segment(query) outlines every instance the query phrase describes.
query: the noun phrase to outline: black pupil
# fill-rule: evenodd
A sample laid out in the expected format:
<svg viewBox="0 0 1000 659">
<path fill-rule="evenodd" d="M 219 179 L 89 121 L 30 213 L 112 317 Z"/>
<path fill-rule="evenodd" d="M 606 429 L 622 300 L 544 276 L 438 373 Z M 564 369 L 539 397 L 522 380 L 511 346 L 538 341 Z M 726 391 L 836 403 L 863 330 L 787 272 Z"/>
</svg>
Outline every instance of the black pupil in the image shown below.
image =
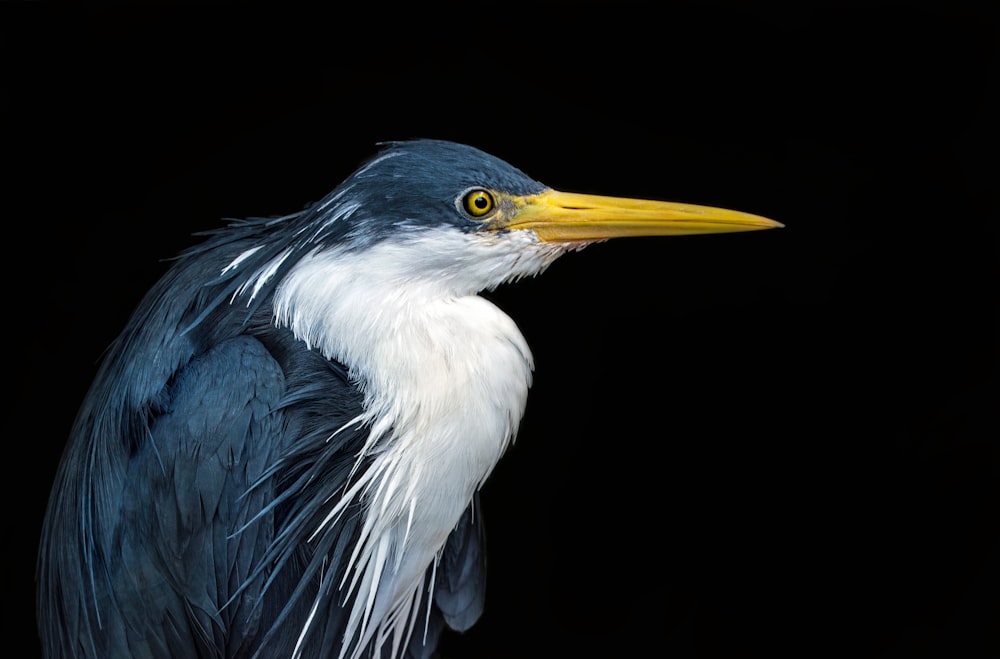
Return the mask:
<svg viewBox="0 0 1000 659">
<path fill-rule="evenodd" d="M 488 201 L 485 196 L 479 195 L 474 198 L 474 204 L 477 208 L 481 210 L 487 208 L 488 204 Z"/>
</svg>

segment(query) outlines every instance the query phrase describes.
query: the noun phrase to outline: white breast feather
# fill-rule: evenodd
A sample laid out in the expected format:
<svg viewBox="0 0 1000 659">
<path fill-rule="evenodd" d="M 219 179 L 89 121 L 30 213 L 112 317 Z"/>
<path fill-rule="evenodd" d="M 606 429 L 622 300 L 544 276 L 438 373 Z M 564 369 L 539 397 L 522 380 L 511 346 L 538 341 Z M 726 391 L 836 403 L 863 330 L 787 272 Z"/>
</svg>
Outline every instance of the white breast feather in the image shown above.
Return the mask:
<svg viewBox="0 0 1000 659">
<path fill-rule="evenodd" d="M 324 524 L 335 523 L 348 500 L 360 496 L 366 506 L 361 542 L 354 550 L 343 587 L 358 592 L 344 641 L 357 639 L 351 659 L 373 638 L 379 646 L 392 640 L 393 656 L 398 656 L 416 625 L 425 570 L 436 563 L 447 537 L 516 434 L 524 410 L 533 366 L 530 349 L 512 320 L 492 304 L 474 293 L 511 279 L 540 272 L 566 249 L 508 235 L 488 238 L 443 229 L 399 242 L 384 242 L 361 251 L 328 251 L 315 253 L 300 261 L 277 289 L 275 303 L 276 322 L 289 328 L 310 347 L 346 365 L 364 392 L 365 413 L 357 422 L 370 426 L 370 438 L 358 458 L 359 470 L 340 503 L 334 502 Z"/>
</svg>

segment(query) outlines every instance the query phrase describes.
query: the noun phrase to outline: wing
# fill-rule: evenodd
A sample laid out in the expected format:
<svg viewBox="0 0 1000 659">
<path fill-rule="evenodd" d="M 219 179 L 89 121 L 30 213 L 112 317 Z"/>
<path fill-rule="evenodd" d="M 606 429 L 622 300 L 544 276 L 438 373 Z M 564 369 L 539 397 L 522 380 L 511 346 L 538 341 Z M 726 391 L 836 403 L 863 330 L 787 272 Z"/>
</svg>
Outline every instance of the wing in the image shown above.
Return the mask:
<svg viewBox="0 0 1000 659">
<path fill-rule="evenodd" d="M 222 656 L 252 639 L 261 623 L 260 612 L 250 613 L 253 589 L 228 602 L 268 545 L 274 528 L 265 522 L 244 527 L 263 508 L 270 493 L 263 488 L 248 494 L 249 486 L 285 447 L 281 415 L 273 413 L 285 390 L 284 374 L 257 340 L 243 336 L 227 340 L 192 359 L 167 382 L 140 424 L 121 424 L 142 428 L 142 436 L 120 437 L 123 455 L 95 455 L 78 436 L 63 460 L 43 538 L 40 565 L 39 613 L 44 645 L 49 656 Z"/>
<path fill-rule="evenodd" d="M 98 594 L 98 604 L 104 612 L 109 656 L 230 656 L 252 647 L 262 625 L 261 610 L 255 606 L 260 586 L 245 588 L 231 601 L 248 578 L 273 539 L 273 521 L 261 519 L 250 523 L 272 496 L 270 488 L 249 489 L 286 446 L 282 415 L 273 413 L 285 390 L 284 374 L 262 345 L 251 337 L 237 337 L 221 343 L 193 360 L 171 381 L 164 397 L 164 410 L 151 421 L 149 436 L 128 461 L 112 546 L 120 552 L 116 560 L 106 562 L 108 577 Z"/>
<path fill-rule="evenodd" d="M 484 607 L 486 570 L 484 526 L 481 518 L 482 514 L 478 493 L 449 538 L 442 557 L 435 586 L 435 603 L 448 627 L 458 631 L 467 631 L 479 618 Z"/>
<path fill-rule="evenodd" d="M 208 282 L 246 248 L 236 243 L 215 260 L 207 249 L 175 264 L 149 294 L 110 351 L 79 414 L 53 488 L 40 546 L 38 573 L 38 626 L 46 657 L 212 657 L 291 656 L 296 647 L 310 657 L 338 657 L 352 600 L 341 593 L 345 560 L 356 542 L 362 502 L 352 501 L 335 525 L 320 524 L 347 486 L 367 431 L 355 422 L 362 410 L 362 398 L 341 366 L 326 359 L 271 322 L 269 305 L 261 302 L 249 311 L 231 306 L 232 282 L 193 287 L 190 282 Z M 449 540 L 438 566 L 427 571 L 428 589 L 434 579 L 434 599 L 426 598 L 420 616 L 427 629 L 415 631 L 406 652 L 409 657 L 430 657 L 444 625 L 466 630 L 481 613 L 485 566 L 482 556 L 482 528 L 471 507 Z M 314 621 L 304 639 L 300 634 L 309 616 Z"/>
</svg>

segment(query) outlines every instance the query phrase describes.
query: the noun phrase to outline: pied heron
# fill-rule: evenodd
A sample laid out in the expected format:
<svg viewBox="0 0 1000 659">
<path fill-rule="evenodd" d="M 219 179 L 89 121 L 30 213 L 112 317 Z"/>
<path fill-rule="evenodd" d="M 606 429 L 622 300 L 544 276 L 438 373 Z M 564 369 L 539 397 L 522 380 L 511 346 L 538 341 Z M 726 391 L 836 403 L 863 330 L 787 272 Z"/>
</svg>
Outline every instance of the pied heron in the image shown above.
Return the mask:
<svg viewBox="0 0 1000 659">
<path fill-rule="evenodd" d="M 760 216 L 709 207 L 553 191 L 510 165 L 475 148 L 435 139 L 389 143 L 323 199 L 293 215 L 232 222 L 180 256 L 147 294 L 109 350 L 76 417 L 53 487 L 39 545 L 37 617 L 46 657 L 296 657 L 348 659 L 432 656 L 443 628 L 467 630 L 482 614 L 485 580 L 483 532 L 477 493 L 517 433 L 533 373 L 533 356 L 513 321 L 478 293 L 545 270 L 558 256 L 608 238 L 745 231 L 781 226 Z"/>
</svg>

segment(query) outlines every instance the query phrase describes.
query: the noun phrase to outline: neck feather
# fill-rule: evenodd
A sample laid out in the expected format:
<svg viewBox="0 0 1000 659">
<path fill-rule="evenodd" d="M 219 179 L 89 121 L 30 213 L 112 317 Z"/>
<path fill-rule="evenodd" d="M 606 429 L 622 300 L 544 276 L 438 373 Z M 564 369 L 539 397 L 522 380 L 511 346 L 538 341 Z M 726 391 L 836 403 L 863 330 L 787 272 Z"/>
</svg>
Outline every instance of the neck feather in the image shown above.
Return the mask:
<svg viewBox="0 0 1000 659">
<path fill-rule="evenodd" d="M 351 560 L 349 587 L 359 589 L 347 636 L 359 638 L 359 647 L 372 638 L 412 632 L 425 571 L 438 557 L 452 529 L 515 436 L 524 410 L 533 367 L 531 352 L 513 321 L 490 302 L 457 286 L 445 276 L 405 278 L 396 263 L 404 263 L 389 244 L 381 255 L 377 246 L 363 252 L 317 253 L 300 260 L 278 288 L 275 298 L 276 322 L 287 326 L 310 347 L 346 365 L 365 395 L 364 423 L 369 425 L 370 437 L 361 456 L 354 493 L 366 503 L 366 515 L 362 540 Z M 328 521 L 336 519 L 340 505 L 331 510 Z"/>
</svg>

